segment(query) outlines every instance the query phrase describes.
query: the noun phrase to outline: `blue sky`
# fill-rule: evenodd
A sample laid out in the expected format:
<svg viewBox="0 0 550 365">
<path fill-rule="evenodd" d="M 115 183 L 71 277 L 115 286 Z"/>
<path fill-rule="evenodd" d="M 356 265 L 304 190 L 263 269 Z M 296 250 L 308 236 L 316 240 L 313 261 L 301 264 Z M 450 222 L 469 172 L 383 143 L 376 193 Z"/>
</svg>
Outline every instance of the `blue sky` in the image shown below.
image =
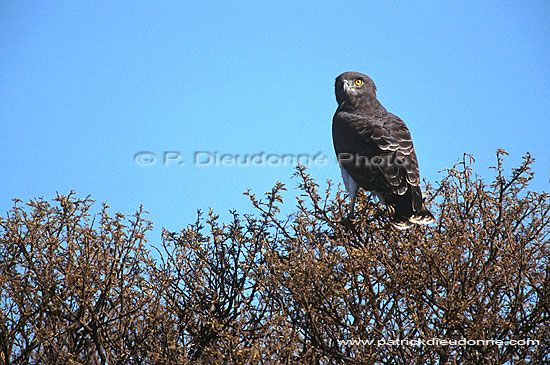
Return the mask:
<svg viewBox="0 0 550 365">
<path fill-rule="evenodd" d="M 144 2 L 4 1 L 0 3 L 0 121 L 2 141 L 0 145 L 0 216 L 12 207 L 12 198 L 52 197 L 73 190 L 130 215 L 143 203 L 156 227 L 150 241 L 158 243 L 161 226 L 175 231 L 194 221 L 196 210 L 212 208 L 223 215 L 229 210 L 252 211 L 243 192 L 249 189 L 260 194 L 270 189 L 277 179 L 293 187 L 292 165 L 257 166 L 196 165 L 194 159 L 196 152 L 242 155 L 325 154 L 329 163 L 314 165 L 310 171 L 321 184 L 327 179 L 340 180 L 331 140 L 331 119 L 336 107 L 333 86 L 335 76 L 347 70 L 367 73 L 377 84 L 379 101 L 409 125 L 420 161 L 421 175 L 434 183 L 443 176 L 437 172 L 452 165 L 466 152 L 475 155 L 477 170 L 488 177 L 497 147 L 511 152 L 506 167 L 515 167 L 527 151 L 536 157 L 534 190 L 549 190 L 550 40 L 550 1 L 376 1 L 338 2 L 334 1 L 190 2 Z M 149 164 L 150 156 L 136 154 L 151 151 L 157 159 Z M 289 212 L 295 203 L 287 201 Z"/>
</svg>

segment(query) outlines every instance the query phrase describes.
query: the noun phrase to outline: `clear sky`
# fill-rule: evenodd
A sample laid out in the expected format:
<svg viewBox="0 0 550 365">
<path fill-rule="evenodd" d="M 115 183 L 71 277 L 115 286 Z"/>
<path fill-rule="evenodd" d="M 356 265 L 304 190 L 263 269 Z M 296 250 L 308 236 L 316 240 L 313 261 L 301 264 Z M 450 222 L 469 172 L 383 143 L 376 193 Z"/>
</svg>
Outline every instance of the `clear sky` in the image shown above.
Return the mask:
<svg viewBox="0 0 550 365">
<path fill-rule="evenodd" d="M 127 2 L 105 1 L 1 1 L 0 11 L 0 216 L 12 207 L 12 198 L 52 197 L 75 190 L 82 197 L 89 195 L 99 202 L 105 201 L 116 210 L 130 215 L 143 203 L 156 227 L 151 240 L 158 243 L 161 226 L 175 231 L 194 221 L 196 210 L 211 207 L 223 215 L 229 210 L 252 211 L 246 197 L 241 194 L 248 189 L 260 194 L 270 189 L 277 179 L 294 188 L 293 166 L 280 163 L 281 155 L 325 155 L 329 162 L 313 164 L 311 172 L 321 184 L 327 179 L 340 180 L 331 140 L 331 119 L 335 110 L 334 77 L 347 70 L 366 73 L 376 82 L 380 102 L 409 125 L 419 159 L 422 176 L 435 183 L 442 176 L 438 171 L 451 166 L 466 152 L 475 155 L 477 170 L 488 176 L 496 148 L 504 148 L 511 154 L 506 167 L 515 167 L 527 151 L 536 158 L 534 191 L 548 190 L 550 120 L 550 1 L 512 1 L 219 1 Z M 215 152 L 231 155 L 223 161 L 264 152 L 264 158 L 256 157 L 257 164 L 240 166 L 209 163 Z"/>
</svg>

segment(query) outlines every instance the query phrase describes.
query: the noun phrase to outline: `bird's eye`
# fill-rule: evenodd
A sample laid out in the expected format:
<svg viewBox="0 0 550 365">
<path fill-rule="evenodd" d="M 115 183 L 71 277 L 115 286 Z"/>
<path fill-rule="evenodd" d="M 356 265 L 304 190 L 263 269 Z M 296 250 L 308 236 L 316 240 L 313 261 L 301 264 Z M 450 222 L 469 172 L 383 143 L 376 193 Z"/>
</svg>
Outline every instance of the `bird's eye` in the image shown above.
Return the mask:
<svg viewBox="0 0 550 365">
<path fill-rule="evenodd" d="M 356 79 L 354 83 L 356 83 L 354 84 L 358 86 L 362 85 L 363 81 L 360 79 Z"/>
</svg>

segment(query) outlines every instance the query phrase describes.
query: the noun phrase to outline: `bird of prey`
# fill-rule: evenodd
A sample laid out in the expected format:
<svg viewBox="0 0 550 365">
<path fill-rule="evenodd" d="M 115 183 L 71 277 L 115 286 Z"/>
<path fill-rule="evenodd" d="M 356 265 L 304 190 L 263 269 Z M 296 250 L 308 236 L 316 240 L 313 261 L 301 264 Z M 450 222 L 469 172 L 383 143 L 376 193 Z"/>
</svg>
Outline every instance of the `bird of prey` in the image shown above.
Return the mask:
<svg viewBox="0 0 550 365">
<path fill-rule="evenodd" d="M 398 117 L 386 110 L 376 98 L 376 86 L 368 76 L 357 72 L 346 72 L 336 77 L 335 90 L 338 107 L 334 115 L 332 129 L 334 147 L 341 169 L 343 181 L 351 199 L 351 210 L 353 214 L 355 201 L 359 187 L 377 196 L 381 203 L 387 206 L 393 226 L 399 229 L 405 229 L 414 224 L 429 224 L 435 222 L 433 215 L 425 207 L 421 190 L 418 164 L 410 133 L 405 123 Z"/>
</svg>

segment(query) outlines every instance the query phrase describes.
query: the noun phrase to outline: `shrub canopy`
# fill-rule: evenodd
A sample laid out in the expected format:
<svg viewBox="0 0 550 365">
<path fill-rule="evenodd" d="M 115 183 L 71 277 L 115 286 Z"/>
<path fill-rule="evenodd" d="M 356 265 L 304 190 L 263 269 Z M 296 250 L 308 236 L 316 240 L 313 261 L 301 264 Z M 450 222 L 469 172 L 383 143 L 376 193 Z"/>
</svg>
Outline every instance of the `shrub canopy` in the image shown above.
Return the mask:
<svg viewBox="0 0 550 365">
<path fill-rule="evenodd" d="M 119 212 L 111 216 L 105 204 L 99 214 L 91 215 L 92 199 L 60 195 L 51 203 L 38 198 L 23 205 L 19 199 L 0 224 L 0 363 L 247 363 L 453 363 L 545 362 L 549 360 L 550 296 L 549 194 L 528 191 L 533 160 L 529 155 L 507 176 L 503 169 L 504 151 L 498 150 L 494 181 L 487 183 L 473 173 L 471 157 L 465 155 L 435 187 L 427 184 L 429 207 L 437 217 L 437 224 L 394 231 L 382 206 L 362 194 L 351 217 L 345 193 L 330 182 L 323 192 L 302 166 L 296 168 L 299 193 L 295 213 L 284 217 L 280 212 L 285 185 L 278 183 L 260 199 L 250 191 L 246 193 L 257 213 L 241 215 L 232 211 L 232 220 L 223 223 L 213 211 L 198 214 L 197 220 L 177 233 L 164 231 L 161 247 L 148 246 L 145 236 L 152 226 L 141 210 L 127 218 Z"/>
</svg>

